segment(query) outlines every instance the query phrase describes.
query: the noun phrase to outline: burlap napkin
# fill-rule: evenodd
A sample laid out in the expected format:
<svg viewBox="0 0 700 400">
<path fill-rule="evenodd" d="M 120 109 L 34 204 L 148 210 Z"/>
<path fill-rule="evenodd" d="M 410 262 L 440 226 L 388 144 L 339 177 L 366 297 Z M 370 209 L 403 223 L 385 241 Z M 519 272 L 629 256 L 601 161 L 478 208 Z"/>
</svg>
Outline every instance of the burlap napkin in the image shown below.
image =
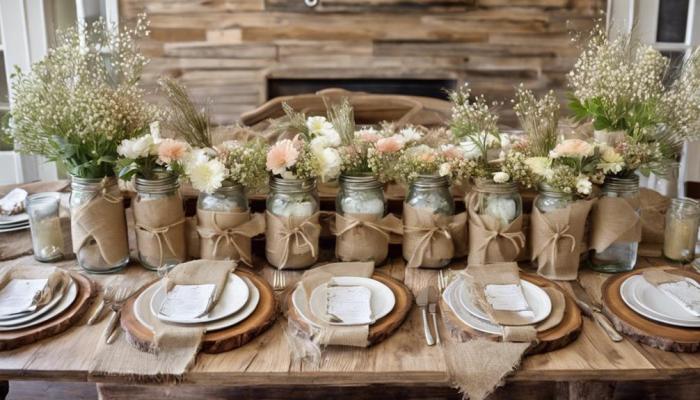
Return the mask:
<svg viewBox="0 0 700 400">
<path fill-rule="evenodd" d="M 167 273 L 164 279 L 164 283 L 167 293 L 176 285 L 191 285 L 216 284 L 214 295 L 207 311 L 210 311 L 217 302 L 227 282 L 230 273 L 234 271 L 237 265 L 236 261 L 226 260 L 222 261 L 212 260 L 194 260 L 180 264 Z"/>
<path fill-rule="evenodd" d="M 69 284 L 71 279 L 68 273 L 56 267 L 40 266 L 13 266 L 0 269 L 0 291 L 13 279 L 47 279 L 47 284 L 40 294 L 36 299 L 36 303 L 37 309 L 51 301 L 55 294 L 63 292 Z"/>
<path fill-rule="evenodd" d="M 93 266 L 100 265 L 98 260 L 102 259 L 111 267 L 129 256 L 129 251 L 126 221 L 122 195 L 116 181 L 105 178 L 102 182 L 102 188 L 90 201 L 79 207 L 71 209 L 71 231 L 73 250 L 76 254 L 84 248 L 89 254 L 84 254 L 83 257 L 93 261 L 88 263 Z M 97 246 L 89 245 L 93 239 Z"/>
<path fill-rule="evenodd" d="M 321 229 L 319 222 L 320 211 L 309 217 L 279 217 L 266 210 L 265 217 L 266 256 L 270 264 L 280 269 L 297 269 L 309 267 L 317 261 L 319 252 L 318 246 Z"/>
<path fill-rule="evenodd" d="M 643 271 L 643 276 L 646 281 L 655 286 L 657 286 L 665 283 L 678 282 L 685 280 L 686 278 L 683 276 L 667 272 L 660 268 L 648 268 Z"/>
<path fill-rule="evenodd" d="M 653 190 L 645 188 L 640 188 L 640 192 L 639 196 L 641 211 L 642 237 L 642 242 L 649 243 L 664 244 L 665 219 L 666 211 L 670 205 L 671 199 Z"/>
<path fill-rule="evenodd" d="M 526 246 L 524 233 L 522 229 L 523 223 L 523 215 L 519 216 L 507 226 L 502 226 L 500 220 L 489 215 L 480 215 L 477 211 L 476 204 L 477 198 L 476 193 L 471 193 L 466 198 L 469 217 L 469 251 L 468 264 L 485 264 L 515 261 Z"/>
<path fill-rule="evenodd" d="M 586 220 L 594 200 L 579 200 L 562 209 L 557 209 L 543 214 L 537 207 L 533 207 L 531 218 L 530 242 L 532 249 L 532 261 L 536 260 L 538 268 L 538 274 L 550 279 L 561 280 L 573 280 L 577 278 Z"/>
<path fill-rule="evenodd" d="M 265 217 L 261 214 L 252 214 L 248 211 L 244 212 L 216 212 L 197 209 L 198 231 L 200 238 L 200 257 L 204 259 L 222 259 L 239 260 L 252 267 L 251 239 L 256 236 L 265 232 Z"/>
<path fill-rule="evenodd" d="M 390 240 L 392 235 L 398 236 L 403 234 L 403 226 L 401 220 L 391 213 L 382 218 L 371 214 L 355 214 L 347 213 L 343 215 L 336 213 L 331 229 L 332 233 L 337 236 L 335 252 L 337 258 L 343 261 L 372 261 L 377 265 L 385 261 L 387 257 Z"/>
<path fill-rule="evenodd" d="M 140 258 L 151 266 L 162 266 L 165 260 L 169 258 L 184 261 L 187 256 L 185 226 L 185 216 L 181 197 L 177 195 L 164 197 L 159 199 L 134 201 L 133 208 L 137 242 Z"/>
<path fill-rule="evenodd" d="M 600 197 L 592 209 L 591 216 L 591 248 L 595 249 L 598 253 L 605 251 L 608 247 L 614 243 L 623 243 L 640 242 L 642 233 L 642 226 L 638 210 L 640 206 L 640 202 L 638 197 L 627 198 L 615 197 Z"/>
<path fill-rule="evenodd" d="M 452 258 L 464 256 L 467 250 L 467 236 L 466 231 L 467 213 L 462 213 L 451 216 L 447 216 L 435 213 L 431 210 L 426 208 L 415 208 L 404 202 L 403 209 L 404 235 L 402 248 L 403 256 L 407 261 L 407 267 L 412 268 L 418 267 L 433 268 L 440 268 L 446 265 Z"/>
<path fill-rule="evenodd" d="M 342 263 L 331 263 L 305 272 L 299 284 L 306 300 L 302 306 L 304 315 L 308 316 L 317 327 L 313 328 L 314 333 L 311 339 L 318 346 L 336 345 L 358 347 L 368 347 L 369 325 L 340 326 L 331 325 L 311 312 L 308 305 L 311 294 L 315 288 L 330 281 L 334 277 L 340 276 L 371 277 L 374 271 L 374 262 L 344 262 Z"/>
</svg>

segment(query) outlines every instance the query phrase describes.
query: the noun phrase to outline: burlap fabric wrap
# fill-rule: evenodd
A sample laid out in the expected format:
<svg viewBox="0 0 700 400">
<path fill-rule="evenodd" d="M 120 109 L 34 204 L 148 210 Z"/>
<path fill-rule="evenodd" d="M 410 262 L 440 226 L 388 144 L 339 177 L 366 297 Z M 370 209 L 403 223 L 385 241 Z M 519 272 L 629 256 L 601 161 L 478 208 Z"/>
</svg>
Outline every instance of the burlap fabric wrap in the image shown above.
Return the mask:
<svg viewBox="0 0 700 400">
<path fill-rule="evenodd" d="M 524 355 L 530 346 L 537 342 L 537 332 L 542 332 L 557 326 L 563 318 L 565 307 L 565 299 L 563 293 L 553 288 L 544 288 L 552 302 L 552 310 L 548 318 L 536 325 L 504 326 L 502 342 L 477 337 L 461 344 L 453 338 L 444 341 L 446 358 L 451 381 L 469 400 L 482 400 L 504 383 L 506 377 L 519 366 Z M 479 291 L 483 294 L 483 288 L 488 284 L 510 283 L 519 282 L 517 263 L 501 263 L 489 265 L 470 265 L 462 276 L 463 284 L 469 285 L 468 290 L 473 293 Z M 495 319 L 509 322 L 514 320 L 513 313 L 492 310 L 490 305 L 482 306 L 495 323 Z"/>
<path fill-rule="evenodd" d="M 465 200 L 469 217 L 469 250 L 468 265 L 516 261 L 526 247 L 525 238 L 523 231 L 523 215 L 519 216 L 505 227 L 498 218 L 488 215 L 480 215 L 477 211 L 477 192 L 472 192 L 466 196 Z"/>
<path fill-rule="evenodd" d="M 200 237 L 200 257 L 204 259 L 220 259 L 239 260 L 251 267 L 252 265 L 251 238 L 265 232 L 265 217 L 261 214 L 252 214 L 248 211 L 242 212 L 216 212 L 197 209 L 197 231 Z"/>
<path fill-rule="evenodd" d="M 133 208 L 138 249 L 141 260 L 151 266 L 157 267 L 162 266 L 164 262 L 169 260 L 184 261 L 187 256 L 185 225 L 185 216 L 181 196 L 178 194 L 160 198 L 144 200 L 138 197 L 133 203 Z"/>
<path fill-rule="evenodd" d="M 0 269 L 0 291 L 13 279 L 47 279 L 47 284 L 40 294 L 35 299 L 35 303 L 38 308 L 50 302 L 53 297 L 58 293 L 62 293 L 70 283 L 71 279 L 68 273 L 56 267 L 40 266 L 17 266 L 7 267 Z"/>
<path fill-rule="evenodd" d="M 657 286 L 666 283 L 684 281 L 686 277 L 667 272 L 660 268 L 649 268 L 644 270 L 643 275 L 644 279 L 654 286 Z"/>
<path fill-rule="evenodd" d="M 154 339 L 150 347 L 142 347 L 137 343 L 130 344 L 121 334 L 114 343 L 109 345 L 100 340 L 90 370 L 91 376 L 123 376 L 135 381 L 148 382 L 179 381 L 194 363 L 206 328 L 199 326 L 183 326 L 163 323 L 152 313 L 148 313 L 143 316 L 154 331 Z M 221 293 L 229 273 L 235 270 L 236 262 L 229 261 L 195 260 L 181 264 L 172 269 L 164 279 L 164 284 L 216 284 L 216 293 Z M 215 307 L 215 302 L 211 302 L 211 307 Z"/>
<path fill-rule="evenodd" d="M 266 257 L 270 264 L 280 269 L 299 269 L 309 267 L 317 261 L 319 253 L 319 237 L 322 230 L 319 222 L 320 211 L 308 217 L 297 217 L 291 216 L 287 217 L 277 216 L 266 210 L 265 217 Z"/>
<path fill-rule="evenodd" d="M 426 208 L 415 208 L 404 202 L 403 209 L 404 235 L 402 248 L 403 256 L 407 261 L 407 267 L 412 268 L 420 267 L 429 268 L 441 268 L 453 258 L 466 255 L 467 247 L 467 235 L 466 231 L 467 213 L 462 213 L 451 216 L 447 216 L 435 213 L 431 210 Z"/>
<path fill-rule="evenodd" d="M 74 253 L 78 254 L 82 250 L 81 256 L 89 266 L 104 265 L 105 269 L 110 269 L 129 256 L 129 251 L 126 220 L 122 196 L 119 188 L 114 180 L 105 178 L 101 184 L 101 188 L 90 201 L 78 207 L 71 208 L 71 232 Z M 99 261 L 104 259 L 104 263 Z"/>
<path fill-rule="evenodd" d="M 533 207 L 533 211 L 531 215 L 531 227 L 529 240 L 532 248 L 532 261 L 536 261 L 538 274 L 550 279 L 561 280 L 573 280 L 577 278 L 586 220 L 594 200 L 579 200 L 570 204 L 565 208 L 553 210 L 543 214 L 537 207 Z"/>
<path fill-rule="evenodd" d="M 372 261 L 377 265 L 383 263 L 387 257 L 389 244 L 392 236 L 399 236 L 403 234 L 403 225 L 400 219 L 390 213 L 382 218 L 376 215 L 347 213 L 343 215 L 336 213 L 330 230 L 337 236 L 335 252 L 336 257 L 342 261 Z"/>
<path fill-rule="evenodd" d="M 642 233 L 642 225 L 638 210 L 640 206 L 640 202 L 638 197 L 625 198 L 619 197 L 610 197 L 602 196 L 592 208 L 591 217 L 591 248 L 600 253 L 604 251 L 611 245 L 615 243 L 625 243 L 640 242 Z"/>
<path fill-rule="evenodd" d="M 671 201 L 671 199 L 653 190 L 645 188 L 640 188 L 640 193 L 639 197 L 641 210 L 642 238 L 641 241 L 645 243 L 664 244 L 665 215 Z"/>
</svg>

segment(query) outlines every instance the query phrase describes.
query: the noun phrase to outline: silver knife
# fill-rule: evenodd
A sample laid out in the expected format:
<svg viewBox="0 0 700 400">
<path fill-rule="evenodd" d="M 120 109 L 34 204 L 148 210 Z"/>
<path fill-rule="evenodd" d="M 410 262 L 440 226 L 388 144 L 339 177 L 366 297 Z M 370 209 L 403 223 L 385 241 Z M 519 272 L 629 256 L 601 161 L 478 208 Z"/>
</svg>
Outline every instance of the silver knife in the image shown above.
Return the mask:
<svg viewBox="0 0 700 400">
<path fill-rule="evenodd" d="M 582 311 L 584 315 L 596 321 L 607 334 L 613 342 L 619 342 L 623 340 L 623 338 L 617 331 L 608 317 L 603 314 L 599 303 L 593 301 L 589 295 L 578 281 L 570 281 L 573 292 L 575 301 Z"/>
<path fill-rule="evenodd" d="M 429 297 L 428 295 L 429 301 L 428 310 L 432 319 L 433 327 L 435 331 L 435 340 L 436 344 L 441 344 L 438 322 L 437 321 L 437 304 L 439 300 L 439 294 L 438 290 L 434 286 L 430 286 L 429 289 Z"/>
<path fill-rule="evenodd" d="M 416 304 L 421 310 L 425 338 L 428 346 L 431 346 L 435 344 L 435 342 L 429 327 L 427 307 L 429 302 L 429 288 L 425 287 L 419 291 L 416 297 Z"/>
</svg>

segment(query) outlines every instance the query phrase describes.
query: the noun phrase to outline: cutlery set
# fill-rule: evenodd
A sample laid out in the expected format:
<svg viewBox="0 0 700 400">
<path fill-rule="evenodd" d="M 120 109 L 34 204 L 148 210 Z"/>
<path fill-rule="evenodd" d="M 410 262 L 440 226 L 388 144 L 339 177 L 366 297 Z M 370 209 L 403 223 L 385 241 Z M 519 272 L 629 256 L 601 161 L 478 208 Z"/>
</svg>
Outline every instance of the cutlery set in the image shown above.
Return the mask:
<svg viewBox="0 0 700 400">
<path fill-rule="evenodd" d="M 430 346 L 441 343 L 438 324 L 437 321 L 437 303 L 439 299 L 439 292 L 435 287 L 429 286 L 420 290 L 416 296 L 416 303 L 421 311 L 424 333 L 427 345 Z M 430 314 L 435 336 L 432 334 L 428 317 L 428 314 Z"/>
</svg>

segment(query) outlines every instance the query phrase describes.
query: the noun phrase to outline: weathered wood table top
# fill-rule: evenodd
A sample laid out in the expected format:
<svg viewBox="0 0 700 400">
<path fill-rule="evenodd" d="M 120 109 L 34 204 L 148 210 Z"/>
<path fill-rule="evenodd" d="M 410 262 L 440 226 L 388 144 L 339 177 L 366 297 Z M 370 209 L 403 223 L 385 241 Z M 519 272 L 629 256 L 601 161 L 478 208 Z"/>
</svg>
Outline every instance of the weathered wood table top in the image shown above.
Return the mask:
<svg viewBox="0 0 700 400">
<path fill-rule="evenodd" d="M 200 355 L 185 379 L 186 383 L 220 385 L 351 385 L 380 383 L 385 384 L 449 384 L 443 347 L 425 345 L 419 313 L 415 308 L 407 320 L 392 338 L 368 349 L 330 349 L 324 352 L 320 367 L 312 367 L 291 360 L 284 331 L 286 320 L 281 316 L 272 328 L 242 348 L 218 355 Z M 585 319 L 583 331 L 578 339 L 566 348 L 550 353 L 526 357 L 522 366 L 509 380 L 564 381 L 605 380 L 659 380 L 691 377 L 700 375 L 700 354 L 680 354 L 661 351 L 627 340 L 615 344 L 592 320 Z M 106 317 L 96 326 L 85 326 L 85 321 L 96 306 L 96 301 L 83 321 L 62 334 L 16 350 L 0 352 L 0 380 L 32 379 L 43 380 L 91 381 L 88 370 L 92 356 L 106 324 Z M 390 262 L 378 269 L 402 280 L 414 291 L 426 285 L 436 285 L 436 271 L 404 268 L 404 261 L 394 257 Z M 133 262 L 122 273 L 111 275 L 89 275 L 101 285 L 130 285 L 134 290 L 157 277 Z M 599 287 L 607 276 L 583 269 L 580 281 L 593 296 L 599 298 Z M 38 263 L 30 256 L 4 261 L 1 265 Z M 665 264 L 664 260 L 641 258 L 638 266 Z M 290 287 L 302 272 L 285 272 Z M 74 260 L 57 264 L 68 269 L 79 270 Z M 259 272 L 271 279 L 272 269 L 262 265 Z M 120 377 L 100 378 L 101 383 L 121 382 Z M 458 268 L 464 265 L 463 261 L 454 263 L 453 267 Z M 441 335 L 445 337 L 449 333 L 442 327 Z"/>
</svg>

